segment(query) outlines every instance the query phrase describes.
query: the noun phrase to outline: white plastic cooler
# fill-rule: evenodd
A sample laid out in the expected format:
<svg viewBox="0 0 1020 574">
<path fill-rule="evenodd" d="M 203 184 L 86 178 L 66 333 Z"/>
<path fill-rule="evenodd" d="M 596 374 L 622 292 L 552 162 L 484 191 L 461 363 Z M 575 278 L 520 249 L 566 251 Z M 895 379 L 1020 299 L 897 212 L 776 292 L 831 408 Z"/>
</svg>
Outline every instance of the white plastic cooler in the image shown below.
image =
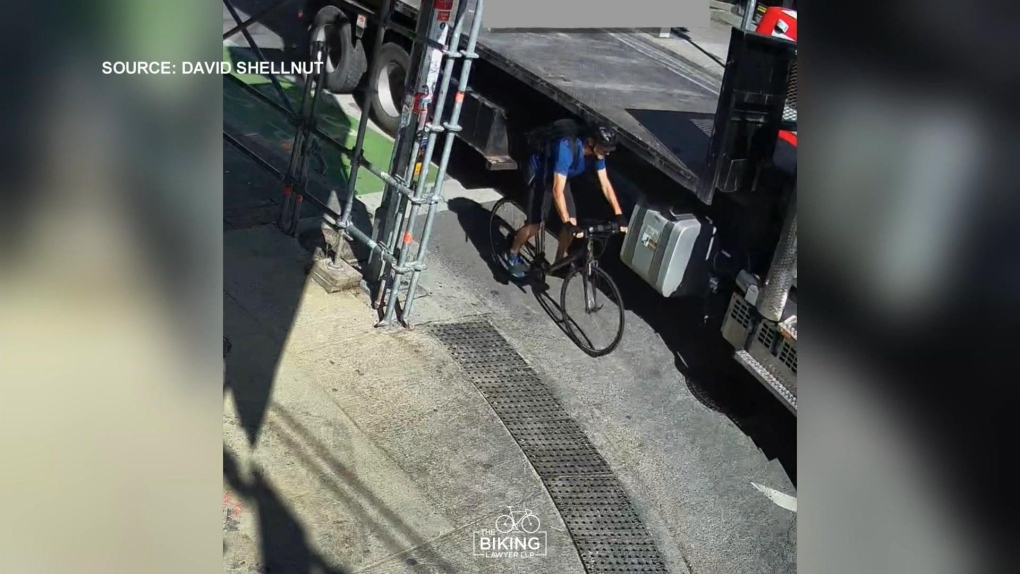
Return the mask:
<svg viewBox="0 0 1020 574">
<path fill-rule="evenodd" d="M 707 280 L 715 237 L 715 228 L 710 223 L 701 221 L 693 214 L 673 214 L 666 210 L 660 211 L 643 205 L 634 208 L 620 253 L 621 261 L 664 296 L 675 297 L 699 291 Z"/>
</svg>

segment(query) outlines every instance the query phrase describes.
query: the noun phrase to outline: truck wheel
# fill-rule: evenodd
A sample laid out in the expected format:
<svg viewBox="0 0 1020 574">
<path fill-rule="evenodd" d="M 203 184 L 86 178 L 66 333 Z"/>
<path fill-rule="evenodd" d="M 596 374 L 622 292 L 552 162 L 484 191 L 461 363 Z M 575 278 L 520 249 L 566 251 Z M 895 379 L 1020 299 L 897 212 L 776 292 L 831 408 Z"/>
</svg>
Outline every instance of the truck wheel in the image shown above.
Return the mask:
<svg viewBox="0 0 1020 574">
<path fill-rule="evenodd" d="M 339 9 L 333 6 L 326 6 L 317 13 L 309 30 L 307 52 L 311 62 L 317 61 L 317 55 L 312 52 L 312 43 L 317 40 L 329 43 L 330 55 L 326 62 L 326 71 L 325 88 L 332 93 L 350 93 L 358 86 L 367 69 L 367 58 L 362 42 L 354 38 L 350 21 Z"/>
<path fill-rule="evenodd" d="M 404 94 L 404 85 L 410 64 L 410 57 L 407 51 L 399 45 L 394 43 L 387 43 L 380 47 L 375 77 L 369 79 L 375 92 L 371 95 L 371 117 L 382 130 L 388 134 L 395 137 L 399 129 L 400 116 Z"/>
</svg>

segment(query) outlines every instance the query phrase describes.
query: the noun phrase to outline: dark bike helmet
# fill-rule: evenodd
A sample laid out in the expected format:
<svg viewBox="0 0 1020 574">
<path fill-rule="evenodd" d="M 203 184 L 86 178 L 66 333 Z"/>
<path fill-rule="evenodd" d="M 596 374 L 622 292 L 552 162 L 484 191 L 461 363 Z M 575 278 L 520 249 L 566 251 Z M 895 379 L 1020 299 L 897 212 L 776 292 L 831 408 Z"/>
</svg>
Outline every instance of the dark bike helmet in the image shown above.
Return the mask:
<svg viewBox="0 0 1020 574">
<path fill-rule="evenodd" d="M 615 150 L 617 145 L 617 132 L 611 127 L 603 125 L 594 125 L 591 130 L 591 136 L 597 145 L 607 152 L 611 152 Z"/>
</svg>

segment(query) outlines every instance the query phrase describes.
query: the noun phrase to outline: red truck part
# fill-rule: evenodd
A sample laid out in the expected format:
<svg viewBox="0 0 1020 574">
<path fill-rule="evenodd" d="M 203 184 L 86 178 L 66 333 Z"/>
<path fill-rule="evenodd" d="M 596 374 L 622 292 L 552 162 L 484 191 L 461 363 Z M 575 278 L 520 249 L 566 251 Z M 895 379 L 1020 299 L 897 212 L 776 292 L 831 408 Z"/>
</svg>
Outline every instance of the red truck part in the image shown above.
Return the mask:
<svg viewBox="0 0 1020 574">
<path fill-rule="evenodd" d="M 771 7 L 766 10 L 759 23 L 755 31 L 759 34 L 780 38 L 796 42 L 797 40 L 797 11 L 778 7 Z"/>
<path fill-rule="evenodd" d="M 756 33 L 797 42 L 797 11 L 778 7 L 769 7 L 762 17 L 756 29 Z M 779 133 L 780 139 L 796 148 L 797 144 L 797 134 L 782 129 Z"/>
</svg>

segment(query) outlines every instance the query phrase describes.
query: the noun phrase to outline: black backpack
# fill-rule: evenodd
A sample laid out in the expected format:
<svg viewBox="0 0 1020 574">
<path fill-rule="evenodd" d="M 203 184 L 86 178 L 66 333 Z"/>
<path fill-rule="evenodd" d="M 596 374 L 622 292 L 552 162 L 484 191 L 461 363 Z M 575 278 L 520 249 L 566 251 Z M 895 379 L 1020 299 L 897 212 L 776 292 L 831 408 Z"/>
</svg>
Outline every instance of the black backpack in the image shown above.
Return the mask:
<svg viewBox="0 0 1020 574">
<path fill-rule="evenodd" d="M 527 148 L 529 157 L 533 154 L 538 154 L 541 162 L 548 161 L 551 146 L 563 138 L 571 138 L 571 152 L 574 156 L 571 161 L 572 166 L 576 163 L 577 159 L 576 155 L 577 141 L 583 134 L 583 127 L 576 120 L 565 118 L 553 122 L 549 124 L 532 129 L 526 133 Z"/>
</svg>

